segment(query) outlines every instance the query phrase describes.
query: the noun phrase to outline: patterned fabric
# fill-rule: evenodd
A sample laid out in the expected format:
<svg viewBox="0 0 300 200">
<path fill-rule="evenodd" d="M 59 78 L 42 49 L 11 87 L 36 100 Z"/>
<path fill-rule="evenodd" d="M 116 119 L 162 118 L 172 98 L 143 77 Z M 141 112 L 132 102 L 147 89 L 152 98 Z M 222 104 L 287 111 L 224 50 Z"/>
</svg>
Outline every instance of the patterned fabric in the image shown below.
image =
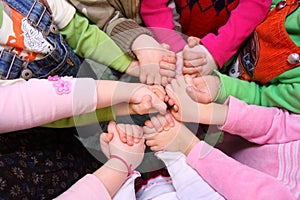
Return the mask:
<svg viewBox="0 0 300 200">
<path fill-rule="evenodd" d="M 0 199 L 50 199 L 54 198 L 66 190 L 78 180 L 88 173 L 92 173 L 102 165 L 96 160 L 83 146 L 76 137 L 76 129 L 59 129 L 37 128 L 14 132 L 0 135 Z"/>
<path fill-rule="evenodd" d="M 67 0 L 76 7 L 76 9 L 88 18 L 113 39 L 123 51 L 135 59 L 135 54 L 131 50 L 131 46 L 133 42 L 139 35 L 146 34 L 152 36 L 151 31 L 144 27 L 140 26 L 142 22 L 139 15 L 139 1 L 135 0 L 76 0 Z"/>
<path fill-rule="evenodd" d="M 0 79 L 15 79 L 21 77 L 27 80 L 31 78 L 44 78 L 50 75 L 56 74 L 64 76 L 76 76 L 81 60 L 72 50 L 59 33 L 56 25 L 54 25 L 50 10 L 46 9 L 46 5 L 32 0 L 20 1 L 7 0 L 0 2 L 0 12 L 3 17 L 3 22 L 0 28 L 1 39 L 0 40 L 0 59 Z"/>
<path fill-rule="evenodd" d="M 226 23 L 230 15 L 230 13 L 238 4 L 239 0 L 226 0 L 228 1 L 222 0 L 176 0 L 177 7 L 180 12 L 180 23 L 182 27 L 182 32 L 187 35 L 191 36 L 202 37 L 209 33 L 217 33 L 219 27 L 220 27 Z"/>
</svg>

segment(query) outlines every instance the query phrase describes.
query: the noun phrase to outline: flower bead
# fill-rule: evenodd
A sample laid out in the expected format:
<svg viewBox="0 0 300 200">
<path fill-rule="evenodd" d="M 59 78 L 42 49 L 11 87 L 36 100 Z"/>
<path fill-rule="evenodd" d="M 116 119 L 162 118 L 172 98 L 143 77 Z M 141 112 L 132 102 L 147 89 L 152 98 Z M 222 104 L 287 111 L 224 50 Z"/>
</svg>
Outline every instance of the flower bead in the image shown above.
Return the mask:
<svg viewBox="0 0 300 200">
<path fill-rule="evenodd" d="M 48 78 L 48 81 L 57 81 L 61 79 L 58 75 L 54 75 L 56 76 L 48 76 L 47 80 Z"/>
<path fill-rule="evenodd" d="M 71 91 L 71 87 L 72 83 L 69 81 L 65 81 L 61 79 L 57 80 L 57 81 L 53 83 L 53 85 L 57 94 L 61 95 L 64 94 L 69 94 Z"/>
</svg>

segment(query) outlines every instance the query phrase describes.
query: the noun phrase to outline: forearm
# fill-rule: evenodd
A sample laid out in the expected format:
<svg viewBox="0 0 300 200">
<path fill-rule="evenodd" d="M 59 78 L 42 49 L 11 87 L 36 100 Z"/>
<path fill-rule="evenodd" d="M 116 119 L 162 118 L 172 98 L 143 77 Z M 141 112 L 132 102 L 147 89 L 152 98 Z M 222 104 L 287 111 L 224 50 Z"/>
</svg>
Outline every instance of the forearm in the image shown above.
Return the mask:
<svg viewBox="0 0 300 200">
<path fill-rule="evenodd" d="M 115 43 L 111 38 L 102 31 L 95 25 L 90 25 L 88 19 L 77 13 L 76 13 L 70 23 L 66 27 L 61 30 L 61 33 L 64 37 L 75 53 L 82 57 L 91 59 L 95 61 L 111 67 L 121 72 L 124 72 L 132 61 L 132 59 L 121 50 Z"/>
<path fill-rule="evenodd" d="M 289 190 L 286 186 L 275 179 L 275 178 L 240 163 L 214 148 L 203 142 L 199 142 L 187 157 L 187 163 L 197 171 L 201 176 L 205 180 L 218 192 L 227 199 L 239 199 L 242 197 L 246 199 L 294 199 Z"/>
<path fill-rule="evenodd" d="M 97 108 L 101 108 L 122 103 L 130 103 L 130 99 L 131 99 L 133 94 L 140 88 L 144 86 L 143 84 L 137 83 L 130 83 L 118 81 L 104 80 L 98 80 L 97 82 L 96 80 L 97 94 Z"/>
<path fill-rule="evenodd" d="M 228 61 L 230 57 L 234 55 L 242 43 L 254 30 L 256 26 L 264 20 L 268 13 L 270 9 L 271 4 L 271 0 L 264 0 L 266 1 L 256 0 L 251 1 L 245 0 L 240 0 L 238 6 L 231 12 L 230 17 L 226 24 L 219 29 L 217 35 L 210 33 L 200 40 L 213 56 L 217 63 L 221 67 Z M 255 10 L 255 12 L 252 11 Z"/>
<path fill-rule="evenodd" d="M 225 122 L 227 117 L 228 107 L 227 105 L 219 104 L 215 103 L 212 103 L 208 104 L 200 104 L 198 114 L 199 112 L 199 118 L 200 116 L 199 123 L 214 125 L 223 125 Z"/>
<path fill-rule="evenodd" d="M 116 164 L 113 162 L 119 162 L 119 161 L 115 159 L 113 160 L 109 160 L 108 162 L 95 172 L 94 173 L 94 174 L 103 184 L 110 195 L 112 197 L 114 196 L 121 187 L 126 180 L 127 178 L 127 168 L 125 171 L 124 169 L 120 170 L 114 166 L 118 166 L 121 164 Z"/>
<path fill-rule="evenodd" d="M 261 86 L 254 82 L 249 82 L 245 81 L 235 78 L 224 75 L 219 74 L 221 84 L 220 85 L 219 93 L 215 101 L 220 103 L 224 103 L 224 102 L 229 96 L 233 96 L 244 101 L 249 104 L 259 105 L 269 107 L 275 107 L 284 108 L 292 112 L 300 113 L 300 107 L 299 102 L 300 94 L 296 91 L 300 90 L 300 82 L 285 81 L 279 82 L 273 84 Z"/>
<path fill-rule="evenodd" d="M 18 82 L 14 84 L 6 86 L 1 86 L 1 92 L 4 97 L 0 103 L 0 107 L 4 114 L 0 118 L 0 133 L 35 127 L 60 119 L 84 113 L 93 112 L 96 108 L 96 88 L 95 81 L 92 79 L 84 78 L 80 79 L 66 78 L 62 78 L 57 81 L 49 81 L 46 79 L 31 79 L 26 82 Z M 65 84 L 64 88 L 60 87 Z"/>
<path fill-rule="evenodd" d="M 73 185 L 73 186 L 59 196 L 54 199 L 59 200 L 65 200 L 82 199 L 97 200 L 101 199 L 102 200 L 110 200 L 111 198 L 103 183 L 101 182 L 97 176 L 91 174 L 87 174 Z"/>
<path fill-rule="evenodd" d="M 134 41 L 140 36 L 143 35 L 147 35 L 151 37 L 152 37 L 152 34 L 150 30 L 137 24 L 134 20 L 122 18 L 118 18 L 109 22 L 105 31 L 118 45 L 122 50 L 124 52 L 130 55 L 131 57 L 136 58 L 136 56 L 132 50 L 132 46 Z"/>
<path fill-rule="evenodd" d="M 168 6 L 168 0 L 158 1 L 143 0 L 141 3 L 141 7 L 140 12 L 144 22 L 146 26 L 150 28 L 150 29 L 153 33 L 155 37 L 161 44 L 164 43 L 169 45 L 171 50 L 175 52 L 182 50 L 186 43 L 184 39 L 174 30 L 173 17 L 172 9 Z"/>
<path fill-rule="evenodd" d="M 242 137 L 251 142 L 259 144 L 279 144 L 286 143 L 300 139 L 299 133 L 300 131 L 300 127 L 297 125 L 300 120 L 300 115 L 294 114 L 282 109 L 276 108 L 275 107 L 269 108 L 261 106 L 252 105 L 248 105 L 244 102 L 233 97 L 229 97 L 226 104 L 229 106 L 227 118 L 226 123 L 220 128 L 225 131 Z M 245 118 L 247 121 L 251 121 L 251 123 L 245 123 Z"/>
</svg>

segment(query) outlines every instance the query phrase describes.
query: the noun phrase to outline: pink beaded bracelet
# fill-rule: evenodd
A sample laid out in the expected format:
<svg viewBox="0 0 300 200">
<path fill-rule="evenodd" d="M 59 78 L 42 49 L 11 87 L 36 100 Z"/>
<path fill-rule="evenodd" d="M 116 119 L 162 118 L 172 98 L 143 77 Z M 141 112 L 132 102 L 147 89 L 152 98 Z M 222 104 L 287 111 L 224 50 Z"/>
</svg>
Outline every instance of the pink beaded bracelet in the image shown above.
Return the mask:
<svg viewBox="0 0 300 200">
<path fill-rule="evenodd" d="M 123 164 L 124 162 L 124 164 L 127 168 L 128 172 L 127 177 L 131 175 L 132 173 L 133 175 L 132 164 L 128 165 L 126 161 L 122 158 L 116 155 L 111 155 L 110 158 L 114 158 L 119 159 Z"/>
</svg>

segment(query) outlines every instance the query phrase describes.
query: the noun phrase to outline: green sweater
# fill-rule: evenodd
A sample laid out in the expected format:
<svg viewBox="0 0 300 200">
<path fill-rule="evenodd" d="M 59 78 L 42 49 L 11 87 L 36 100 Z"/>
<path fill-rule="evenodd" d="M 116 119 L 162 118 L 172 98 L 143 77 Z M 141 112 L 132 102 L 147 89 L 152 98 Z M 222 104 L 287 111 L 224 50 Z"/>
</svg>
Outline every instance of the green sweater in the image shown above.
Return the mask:
<svg viewBox="0 0 300 200">
<path fill-rule="evenodd" d="M 258 83 L 245 81 L 216 72 L 216 75 L 220 77 L 221 83 L 218 96 L 216 97 L 215 101 L 220 103 L 224 103 L 228 96 L 233 96 L 242 100 L 249 104 L 253 104 L 258 105 L 269 107 L 277 107 L 284 108 L 292 112 L 300 113 L 300 102 L 299 104 L 300 96 L 300 68 L 296 67 L 285 72 L 274 78 L 268 83 L 264 85 L 259 85 Z M 298 6 L 297 10 L 287 17 L 285 24 L 286 29 L 291 38 L 295 43 L 298 47 L 300 44 L 300 10 Z M 279 0 L 273 0 L 272 7 L 273 8 Z"/>
</svg>

